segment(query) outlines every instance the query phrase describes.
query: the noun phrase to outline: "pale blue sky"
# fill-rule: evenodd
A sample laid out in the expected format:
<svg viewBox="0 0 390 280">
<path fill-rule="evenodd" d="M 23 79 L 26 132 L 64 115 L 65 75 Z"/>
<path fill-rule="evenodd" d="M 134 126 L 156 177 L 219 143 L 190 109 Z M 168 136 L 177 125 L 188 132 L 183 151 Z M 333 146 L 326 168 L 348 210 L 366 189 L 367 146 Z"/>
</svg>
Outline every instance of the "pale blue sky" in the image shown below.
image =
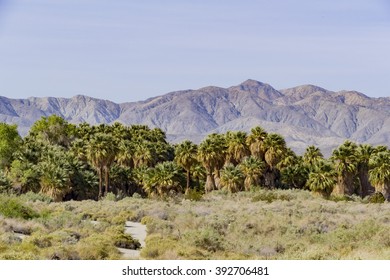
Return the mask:
<svg viewBox="0 0 390 280">
<path fill-rule="evenodd" d="M 147 0 L 143 1 L 115 0 L 0 0 L 0 95 L 15 98 L 25 98 L 31 96 L 54 96 L 69 97 L 80 94 L 121 102 L 142 100 L 171 91 L 213 85 L 225 87 L 235 85 L 249 78 L 268 83 L 278 89 L 305 84 L 314 84 L 331 90 L 354 89 L 371 96 L 390 96 L 390 0 L 288 0 L 282 1 L 256 0 L 199 0 L 195 1 L 175 0 Z"/>
</svg>

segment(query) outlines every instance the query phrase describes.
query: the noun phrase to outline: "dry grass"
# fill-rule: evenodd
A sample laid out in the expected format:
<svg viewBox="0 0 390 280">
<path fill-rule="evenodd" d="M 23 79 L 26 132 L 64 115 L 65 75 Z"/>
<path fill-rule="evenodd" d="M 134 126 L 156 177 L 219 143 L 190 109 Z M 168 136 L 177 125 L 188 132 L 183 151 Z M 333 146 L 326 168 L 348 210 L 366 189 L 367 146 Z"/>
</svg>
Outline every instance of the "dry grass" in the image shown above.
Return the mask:
<svg viewBox="0 0 390 280">
<path fill-rule="evenodd" d="M 390 259 L 390 204 L 367 204 L 356 198 L 355 201 L 336 201 L 325 200 L 305 191 L 293 190 L 282 190 L 268 191 L 261 190 L 254 192 L 244 192 L 231 195 L 221 192 L 210 193 L 198 201 L 192 201 L 181 198 L 158 200 L 135 198 L 126 198 L 116 202 L 111 200 L 53 203 L 40 200 L 30 200 L 23 197 L 18 198 L 23 205 L 30 208 L 37 215 L 27 220 L 20 217 L 10 218 L 0 217 L 0 259 L 117 259 L 121 257 L 115 246 L 115 241 L 124 240 L 131 242 L 131 238 L 125 237 L 119 229 L 126 220 L 142 222 L 147 225 L 148 235 L 145 248 L 141 250 L 141 257 L 148 259 Z M 25 232 L 27 236 L 22 239 L 15 233 L 18 231 Z"/>
</svg>

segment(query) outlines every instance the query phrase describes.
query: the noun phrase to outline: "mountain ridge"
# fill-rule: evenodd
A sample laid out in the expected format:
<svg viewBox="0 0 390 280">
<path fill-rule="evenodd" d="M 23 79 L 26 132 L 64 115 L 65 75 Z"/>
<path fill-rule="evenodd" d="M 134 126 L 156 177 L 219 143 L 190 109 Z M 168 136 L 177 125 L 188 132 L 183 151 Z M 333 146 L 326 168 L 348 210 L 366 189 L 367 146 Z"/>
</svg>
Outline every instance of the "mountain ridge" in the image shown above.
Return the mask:
<svg viewBox="0 0 390 280">
<path fill-rule="evenodd" d="M 17 124 L 22 135 L 26 135 L 30 126 L 42 116 L 58 115 L 72 123 L 88 122 L 92 124 L 120 122 L 127 125 L 136 124 L 143 124 L 153 127 L 158 127 L 165 131 L 170 141 L 176 142 L 186 139 L 200 142 L 205 135 L 215 132 L 223 133 L 227 130 L 243 130 L 249 132 L 251 128 L 257 125 L 264 127 L 267 131 L 280 133 L 285 137 L 288 144 L 298 153 L 302 153 L 307 145 L 317 145 L 327 154 L 336 146 L 348 139 L 358 142 L 388 145 L 390 137 L 390 97 L 375 98 L 369 97 L 357 91 L 341 91 L 335 92 L 313 85 L 303 85 L 285 89 L 277 90 L 268 84 L 250 79 L 238 85 L 226 88 L 209 86 L 194 90 L 190 89 L 172 92 L 137 102 L 116 103 L 83 95 L 77 95 L 70 98 L 42 97 L 44 98 L 32 97 L 25 99 L 13 99 L 0 96 L 0 122 L 13 123 Z"/>
</svg>

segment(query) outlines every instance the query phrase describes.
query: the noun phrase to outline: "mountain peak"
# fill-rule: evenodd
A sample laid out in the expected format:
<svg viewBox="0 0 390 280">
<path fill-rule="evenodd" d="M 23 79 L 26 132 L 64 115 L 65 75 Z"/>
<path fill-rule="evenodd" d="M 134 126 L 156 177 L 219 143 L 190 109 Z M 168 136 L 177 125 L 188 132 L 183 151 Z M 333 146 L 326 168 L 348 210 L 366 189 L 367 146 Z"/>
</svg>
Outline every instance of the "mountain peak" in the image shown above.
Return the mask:
<svg viewBox="0 0 390 280">
<path fill-rule="evenodd" d="M 257 95 L 261 98 L 265 100 L 271 101 L 283 96 L 281 93 L 268 84 L 257 81 L 255 80 L 249 79 L 236 86 L 230 87 L 228 90 L 238 91 L 243 92 L 247 92 L 251 94 Z"/>
<path fill-rule="evenodd" d="M 253 79 L 249 79 L 245 81 L 238 85 L 245 88 L 250 87 L 261 87 L 265 85 L 265 84 L 259 81 Z"/>
</svg>

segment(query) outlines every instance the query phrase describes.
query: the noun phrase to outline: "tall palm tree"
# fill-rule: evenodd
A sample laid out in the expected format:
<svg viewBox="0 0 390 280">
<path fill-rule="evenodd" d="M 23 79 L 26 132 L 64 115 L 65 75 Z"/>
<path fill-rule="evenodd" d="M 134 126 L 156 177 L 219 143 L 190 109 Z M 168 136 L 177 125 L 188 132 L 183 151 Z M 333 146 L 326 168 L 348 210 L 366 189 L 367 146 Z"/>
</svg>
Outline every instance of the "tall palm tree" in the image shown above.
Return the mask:
<svg viewBox="0 0 390 280">
<path fill-rule="evenodd" d="M 387 200 L 390 200 L 390 151 L 387 150 L 376 153 L 370 158 L 369 163 L 371 169 L 369 172 L 369 177 L 377 192 L 381 192 Z"/>
<path fill-rule="evenodd" d="M 272 170 L 282 158 L 287 149 L 286 143 L 284 139 L 281 135 L 275 133 L 271 133 L 269 134 L 268 134 L 264 142 L 264 144 L 266 148 L 265 156 L 265 160 L 268 165 Z"/>
<path fill-rule="evenodd" d="M 196 184 L 197 187 L 201 188 L 202 184 L 204 187 L 204 183 L 206 178 L 206 171 L 204 167 L 201 163 L 197 162 L 197 164 L 193 165 L 191 169 L 192 178 L 195 180 Z"/>
<path fill-rule="evenodd" d="M 187 194 L 190 188 L 191 176 L 191 169 L 193 165 L 197 163 L 197 145 L 193 144 L 191 141 L 187 140 L 177 145 L 175 151 L 175 162 L 180 166 L 186 170 L 186 192 Z"/>
<path fill-rule="evenodd" d="M 227 148 L 226 153 L 226 163 L 231 163 L 235 165 L 237 165 L 242 159 L 250 154 L 249 148 L 248 147 L 246 143 L 247 136 L 245 132 L 240 131 L 234 132 L 228 131 L 225 136 Z"/>
<path fill-rule="evenodd" d="M 265 155 L 264 157 L 267 164 L 267 168 L 264 177 L 264 183 L 266 187 L 273 188 L 278 185 L 278 181 L 280 176 L 280 172 L 278 168 L 276 168 L 277 164 L 282 160 L 284 155 L 285 155 L 287 150 L 286 143 L 284 139 L 281 135 L 273 133 L 269 133 L 264 141 L 264 145 L 266 149 Z"/>
<path fill-rule="evenodd" d="M 224 153 L 224 147 L 223 143 L 220 139 L 220 136 L 216 136 L 216 134 L 210 134 L 205 140 L 201 142 L 198 148 L 198 159 L 203 165 L 206 170 L 206 178 L 205 191 L 206 193 L 215 189 L 216 189 L 216 185 L 214 176 L 213 172 L 217 171 L 219 175 L 219 170 L 222 166 L 225 158 Z"/>
<path fill-rule="evenodd" d="M 221 174 L 221 186 L 225 188 L 231 193 L 233 193 L 241 190 L 242 188 L 243 183 L 244 179 L 244 176 L 239 167 L 236 167 L 232 164 L 228 164 L 222 169 Z"/>
<path fill-rule="evenodd" d="M 98 173 L 99 179 L 99 192 L 98 196 L 100 199 L 103 195 L 103 173 L 105 168 L 106 170 L 109 164 L 113 157 L 115 157 L 114 152 L 112 137 L 111 138 L 108 134 L 97 132 L 91 139 L 86 146 L 87 151 L 86 156 L 88 160 Z M 106 186 L 106 191 L 107 193 L 108 186 Z M 105 184 L 108 184 L 107 180 Z"/>
<path fill-rule="evenodd" d="M 264 161 L 265 159 L 264 157 L 266 149 L 264 142 L 267 136 L 267 132 L 262 128 L 258 126 L 251 129 L 251 134 L 248 136 L 246 141 L 251 153 L 251 155 L 256 157 Z"/>
<path fill-rule="evenodd" d="M 331 193 L 337 181 L 337 175 L 332 166 L 324 160 L 317 160 L 312 170 L 309 174 L 309 177 L 306 183 L 307 187 L 312 191 L 320 194 L 325 197 L 328 197 Z"/>
<path fill-rule="evenodd" d="M 217 155 L 214 168 L 214 178 L 217 189 L 220 189 L 220 171 L 224 165 L 225 164 L 226 154 L 226 149 L 227 151 L 226 144 L 226 140 L 223 134 L 212 133 L 208 137 L 214 144 L 213 146 Z"/>
<path fill-rule="evenodd" d="M 355 182 L 357 166 L 357 160 L 356 153 L 357 145 L 347 139 L 343 144 L 333 151 L 331 158 L 335 165 L 335 168 L 338 175 L 336 188 L 335 189 L 335 195 L 350 195 L 354 194 L 355 190 Z"/>
<path fill-rule="evenodd" d="M 106 142 L 106 156 L 105 158 L 103 167 L 105 175 L 105 195 L 109 192 L 110 184 L 110 180 L 109 176 L 111 167 L 113 165 L 114 161 L 117 156 L 118 148 L 117 144 L 114 138 L 111 133 L 110 134 L 106 134 L 107 139 Z"/>
<path fill-rule="evenodd" d="M 263 172 L 265 168 L 265 164 L 262 160 L 258 158 L 253 156 L 249 156 L 244 159 L 239 165 L 239 167 L 242 172 L 245 176 L 244 185 L 246 191 L 250 190 L 251 186 L 255 186 L 259 185 L 260 177 Z"/>
<path fill-rule="evenodd" d="M 362 144 L 360 145 L 359 145 L 356 152 L 357 152 L 357 158 L 358 162 L 357 165 L 357 169 L 359 180 L 359 194 L 362 198 L 366 196 L 373 190 L 373 186 L 370 184 L 369 179 L 369 161 L 371 156 L 374 152 L 374 147 L 368 144 Z"/>
</svg>

